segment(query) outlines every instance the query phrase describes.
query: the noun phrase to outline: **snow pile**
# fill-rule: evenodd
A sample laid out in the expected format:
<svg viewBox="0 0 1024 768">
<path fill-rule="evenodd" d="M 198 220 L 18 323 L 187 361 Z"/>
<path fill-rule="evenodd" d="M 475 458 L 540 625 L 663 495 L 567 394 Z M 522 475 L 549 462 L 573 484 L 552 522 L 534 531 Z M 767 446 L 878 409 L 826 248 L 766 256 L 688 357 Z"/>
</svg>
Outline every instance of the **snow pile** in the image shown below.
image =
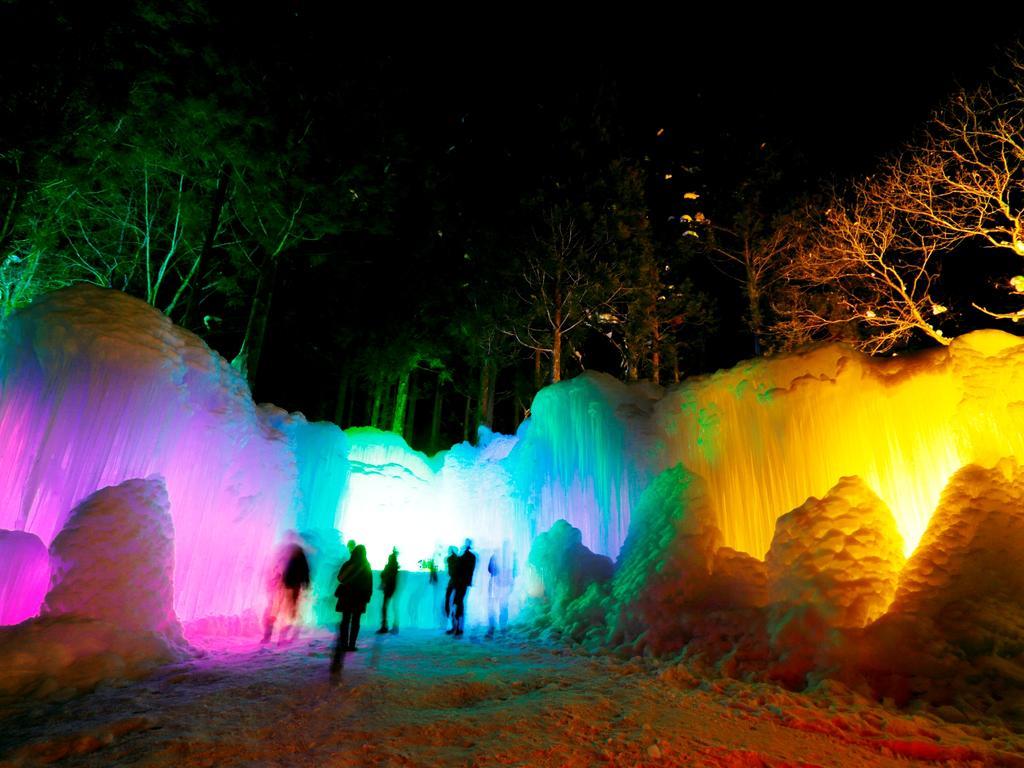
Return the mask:
<svg viewBox="0 0 1024 768">
<path fill-rule="evenodd" d="M 875 687 L 900 700 L 921 694 L 938 703 L 954 702 L 962 708 L 976 707 L 1014 712 L 1024 705 L 1024 571 L 1024 469 L 1013 459 L 1004 459 L 989 470 L 975 465 L 962 468 L 950 481 L 922 542 L 904 569 L 890 614 L 868 629 L 860 666 Z"/>
<path fill-rule="evenodd" d="M 680 465 L 660 474 L 642 496 L 635 512 L 630 532 L 622 551 L 612 588 L 618 615 L 614 618 L 613 643 L 618 644 L 645 636 L 653 651 L 659 652 L 683 646 L 690 638 L 690 612 L 702 606 L 709 589 L 715 554 L 721 543 L 721 533 L 715 523 L 716 515 L 709 507 L 702 483 Z"/>
<path fill-rule="evenodd" d="M 901 612 L 933 615 L 953 603 L 975 601 L 983 597 L 1018 606 L 1024 598 L 1024 470 L 1014 459 L 1004 459 L 989 470 L 972 464 L 963 468 L 952 477 L 925 535 L 902 575 L 894 609 Z"/>
<path fill-rule="evenodd" d="M 94 493 L 73 510 L 65 526 L 50 546 L 53 586 L 44 601 L 44 613 L 52 615 L 71 614 L 107 622 L 131 631 L 151 631 L 175 640 L 180 639 L 180 628 L 173 611 L 173 560 L 174 538 L 166 490 L 162 478 L 156 477 L 144 480 L 136 479 Z"/>
<path fill-rule="evenodd" d="M 25 532 L 0 530 L 0 625 L 16 624 L 37 614 L 49 584 L 50 573 L 49 554 L 46 547 L 37 536 Z"/>
<path fill-rule="evenodd" d="M 0 693 L 46 695 L 61 690 L 87 688 L 106 678 L 140 675 L 155 664 L 179 658 L 185 649 L 181 629 L 173 613 L 173 532 L 164 482 L 159 478 L 133 480 L 95 492 L 73 511 L 66 525 L 50 547 L 54 586 L 45 597 L 45 616 L 0 629 L 0 665 L 6 672 L 0 679 Z"/>
<path fill-rule="evenodd" d="M 118 291 L 78 285 L 47 295 L 9 318 L 0 357 L 0 528 L 32 532 L 48 545 L 62 528 L 71 509 L 96 490 L 134 478 L 159 474 L 165 477 L 176 534 L 175 607 L 181 619 L 262 608 L 261 571 L 274 546 L 283 514 L 296 504 L 296 459 L 284 435 L 266 423 L 264 414 L 255 407 L 243 378 L 196 336 L 176 326 L 151 307 Z"/>
<path fill-rule="evenodd" d="M 828 625 L 838 627 L 864 627 L 884 613 L 893 600 L 900 570 L 904 564 L 903 542 L 890 511 L 858 477 L 845 477 L 822 499 L 812 498 L 777 520 L 774 538 L 766 557 L 770 600 L 784 606 L 814 606 Z"/>
<path fill-rule="evenodd" d="M 541 591 L 533 597 L 542 598 L 545 610 L 557 617 L 564 616 L 567 606 L 582 595 L 593 584 L 603 582 L 610 578 L 612 573 L 612 561 L 607 557 L 593 553 L 582 542 L 582 532 L 564 520 L 559 520 L 546 532 L 536 537 L 527 562 L 539 579 Z"/>
<path fill-rule="evenodd" d="M 913 558 L 905 562 L 901 537 L 889 510 L 860 478 L 844 477 L 822 499 L 812 498 L 780 519 L 765 563 L 725 546 L 703 481 L 679 465 L 658 475 L 636 505 L 630 532 L 610 581 L 576 582 L 565 571 L 566 549 L 580 545 L 565 522 L 554 527 L 560 538 L 539 537 L 530 564 L 546 575 L 545 590 L 560 595 L 557 609 L 540 615 L 540 621 L 593 650 L 616 647 L 621 653 L 669 656 L 680 652 L 691 668 L 751 679 L 768 679 L 799 689 L 832 677 L 868 695 L 904 703 L 913 698 L 925 699 L 952 716 L 1013 713 L 1024 707 L 1024 605 L 1024 468 L 1007 458 L 991 469 L 967 466 L 951 478 L 929 528 Z"/>
</svg>

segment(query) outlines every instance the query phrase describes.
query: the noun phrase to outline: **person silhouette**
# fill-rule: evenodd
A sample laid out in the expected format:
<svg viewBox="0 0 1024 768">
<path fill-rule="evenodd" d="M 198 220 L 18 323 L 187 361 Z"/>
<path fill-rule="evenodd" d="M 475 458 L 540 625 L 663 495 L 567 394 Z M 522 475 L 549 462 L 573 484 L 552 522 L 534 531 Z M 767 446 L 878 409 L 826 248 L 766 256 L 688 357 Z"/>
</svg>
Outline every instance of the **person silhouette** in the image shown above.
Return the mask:
<svg viewBox="0 0 1024 768">
<path fill-rule="evenodd" d="M 373 588 L 373 578 L 371 569 L 366 557 L 366 551 L 364 545 L 356 545 L 349 560 L 340 568 L 338 575 L 339 585 L 335 592 L 337 599 L 336 610 L 342 614 L 338 636 L 332 659 L 331 672 L 336 673 L 340 671 L 342 658 L 345 652 L 357 650 L 356 641 L 360 629 L 361 617 L 372 596 Z"/>
<path fill-rule="evenodd" d="M 264 634 L 261 643 L 270 643 L 275 623 L 279 617 L 284 617 L 285 623 L 279 634 L 279 646 L 297 638 L 299 630 L 297 623 L 299 602 L 302 592 L 310 586 L 310 568 L 308 560 L 303 549 L 293 537 L 290 543 L 286 544 L 278 554 L 277 566 L 271 581 L 271 596 L 264 617 Z M 290 638 L 288 630 L 293 630 Z"/>
<path fill-rule="evenodd" d="M 490 577 L 488 585 L 488 631 L 484 637 L 492 639 L 499 625 L 503 634 L 506 630 L 508 623 L 509 601 L 517 573 L 517 567 L 514 553 L 510 553 L 510 543 L 507 539 L 503 543 L 500 555 L 496 551 L 491 557 L 488 564 L 488 570 Z"/>
<path fill-rule="evenodd" d="M 397 560 L 398 550 L 394 548 L 389 556 L 387 564 L 380 574 L 380 585 L 383 595 L 381 622 L 381 626 L 376 634 L 384 634 L 388 632 L 388 608 L 397 588 L 399 565 Z M 398 629 L 398 618 L 396 610 L 391 632 L 397 635 Z"/>
<path fill-rule="evenodd" d="M 454 593 L 454 636 L 463 636 L 465 624 L 465 601 L 468 590 L 472 585 L 476 564 L 476 556 L 472 550 L 472 539 L 466 539 L 463 553 L 457 557 Z"/>
<path fill-rule="evenodd" d="M 450 545 L 448 555 L 445 561 L 449 579 L 446 588 L 444 600 L 444 616 L 451 619 L 451 627 L 447 630 L 446 634 L 453 634 L 456 629 L 453 611 L 452 599 L 455 591 L 457 566 L 459 558 L 457 547 Z"/>
</svg>

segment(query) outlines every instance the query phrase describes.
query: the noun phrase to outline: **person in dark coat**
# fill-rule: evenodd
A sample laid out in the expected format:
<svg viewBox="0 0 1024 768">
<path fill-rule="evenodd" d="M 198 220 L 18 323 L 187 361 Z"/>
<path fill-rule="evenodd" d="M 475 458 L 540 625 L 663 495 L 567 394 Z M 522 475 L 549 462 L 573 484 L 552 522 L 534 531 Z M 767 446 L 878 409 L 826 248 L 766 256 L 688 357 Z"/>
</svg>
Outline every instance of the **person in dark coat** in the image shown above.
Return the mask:
<svg viewBox="0 0 1024 768">
<path fill-rule="evenodd" d="M 452 599 L 455 589 L 457 565 L 459 557 L 456 546 L 450 546 L 448 556 L 446 559 L 447 572 L 449 577 L 446 589 L 444 601 L 444 616 L 453 618 L 451 627 L 447 630 L 446 634 L 453 634 L 456 628 L 452 611 Z"/>
<path fill-rule="evenodd" d="M 384 634 L 388 632 L 388 607 L 396 591 L 398 578 L 399 566 L 397 559 L 398 550 L 394 547 L 386 565 L 380 575 L 380 587 L 383 592 L 381 626 L 377 633 Z M 398 633 L 397 611 L 391 632 Z"/>
<path fill-rule="evenodd" d="M 340 670 L 342 657 L 345 652 L 357 650 L 356 641 L 360 628 L 361 616 L 365 611 L 373 593 L 373 579 L 370 565 L 367 560 L 365 547 L 357 544 L 352 551 L 351 557 L 341 568 L 338 575 L 339 585 L 335 592 L 337 599 L 336 610 L 342 614 L 337 642 L 334 651 L 331 668 L 332 673 Z"/>
<path fill-rule="evenodd" d="M 464 633 L 465 613 L 465 600 L 468 589 L 471 587 L 476 565 L 476 556 L 472 550 L 472 541 L 467 538 L 463 552 L 457 559 L 456 568 L 454 594 L 454 636 L 460 636 Z"/>
<path fill-rule="evenodd" d="M 310 568 L 308 560 L 302 547 L 294 542 L 287 545 L 279 552 L 277 568 L 272 579 L 271 596 L 264 619 L 264 630 L 263 643 L 269 642 L 277 619 L 283 616 L 285 623 L 279 634 L 279 644 L 284 644 L 297 638 L 299 630 L 297 624 L 300 596 L 310 586 Z M 288 630 L 293 630 L 290 638 Z"/>
</svg>

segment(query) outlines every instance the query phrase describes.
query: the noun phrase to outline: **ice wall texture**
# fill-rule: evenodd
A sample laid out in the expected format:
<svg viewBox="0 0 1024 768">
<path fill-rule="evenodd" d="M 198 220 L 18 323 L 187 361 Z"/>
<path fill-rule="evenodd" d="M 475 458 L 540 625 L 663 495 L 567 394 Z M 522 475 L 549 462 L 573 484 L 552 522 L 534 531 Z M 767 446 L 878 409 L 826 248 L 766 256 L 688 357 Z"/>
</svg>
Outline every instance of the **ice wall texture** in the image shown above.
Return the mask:
<svg viewBox="0 0 1024 768">
<path fill-rule="evenodd" d="M 777 519 L 812 496 L 823 497 L 841 476 L 859 476 L 893 513 L 907 553 L 917 546 L 949 477 L 964 464 L 991 465 L 1003 456 L 1024 456 L 1024 344 L 1020 338 L 996 331 L 980 331 L 958 338 L 947 348 L 891 359 L 868 359 L 840 346 L 828 346 L 800 355 L 751 361 L 672 390 L 657 405 L 657 420 L 665 432 L 664 467 L 680 462 L 707 481 L 727 544 L 761 558 L 768 551 Z"/>
<path fill-rule="evenodd" d="M 907 555 L 919 542 L 948 479 L 967 463 L 991 466 L 1002 457 L 1024 457 L 1024 340 L 998 331 L 978 331 L 955 340 L 949 347 L 887 359 L 870 359 L 837 344 L 798 354 L 751 360 L 715 374 L 693 378 L 666 390 L 648 385 L 627 385 L 606 376 L 590 374 L 541 390 L 510 460 L 519 500 L 526 507 L 537 534 L 562 517 L 583 531 L 584 545 L 615 558 L 626 535 L 631 510 L 655 475 L 678 464 L 702 480 L 726 546 L 764 559 L 779 519 L 812 496 L 823 498 L 841 477 L 858 476 L 892 513 Z"/>
<path fill-rule="evenodd" d="M 41 603 L 49 585 L 50 569 L 49 554 L 46 547 L 36 535 L 19 531 L 0 530 L 0 625 L 16 624 L 37 614 Z"/>
<path fill-rule="evenodd" d="M 105 622 L 133 632 L 155 632 L 173 643 L 181 641 L 181 632 L 173 607 L 174 534 L 166 488 L 161 477 L 134 479 L 93 493 L 73 510 L 67 522 L 50 546 L 53 587 L 46 596 L 43 613 L 50 615 L 72 615 Z"/>
<path fill-rule="evenodd" d="M 649 384 L 626 385 L 608 376 L 592 373 L 542 390 L 516 436 L 482 433 L 478 446 L 460 445 L 431 458 L 411 449 L 400 437 L 372 429 L 342 431 L 272 407 L 256 407 L 243 380 L 216 353 L 151 308 L 116 291 L 79 286 L 50 295 L 12 318 L 0 354 L 0 529 L 35 535 L 46 547 L 63 527 L 71 509 L 97 489 L 159 473 L 166 481 L 175 533 L 175 611 L 182 620 L 263 609 L 266 564 L 288 528 L 299 531 L 323 556 L 315 565 L 319 581 L 328 581 L 339 557 L 341 538 L 365 542 L 377 568 L 396 545 L 405 568 L 471 536 L 483 563 L 508 540 L 523 566 L 533 539 L 563 518 L 580 531 L 581 544 L 599 555 L 618 558 L 640 496 L 658 474 L 678 465 L 701 486 L 703 515 L 718 532 L 722 565 L 746 568 L 743 556 L 765 557 L 779 519 L 812 497 L 823 498 L 842 477 L 858 477 L 891 513 L 907 553 L 917 544 L 949 476 L 968 463 L 991 468 L 1001 457 L 1024 455 L 1024 346 L 1018 338 L 997 332 L 978 332 L 957 340 L 948 348 L 902 358 L 872 361 L 838 345 L 782 358 L 760 359 L 665 390 Z"/>
<path fill-rule="evenodd" d="M 652 433 L 656 426 L 651 416 L 655 402 L 664 395 L 660 387 L 647 384 L 627 386 L 606 374 L 589 374 L 540 390 L 532 404 L 530 419 L 520 427 L 518 444 L 509 456 L 508 465 L 514 484 L 513 496 L 532 537 L 549 529 L 560 518 L 581 530 L 583 545 L 595 552 L 616 558 L 628 532 L 631 509 L 652 477 L 657 460 Z"/>
<path fill-rule="evenodd" d="M 181 619 L 217 614 L 238 614 L 262 598 L 264 559 L 272 552 L 285 513 L 296 506 L 296 460 L 285 436 L 266 421 L 239 375 L 203 342 L 145 304 L 118 291 L 79 285 L 47 296 L 10 318 L 0 357 L 0 528 L 36 534 L 47 546 L 62 529 L 72 508 L 95 491 L 130 479 L 158 474 L 165 478 L 175 532 L 175 610 Z"/>
</svg>

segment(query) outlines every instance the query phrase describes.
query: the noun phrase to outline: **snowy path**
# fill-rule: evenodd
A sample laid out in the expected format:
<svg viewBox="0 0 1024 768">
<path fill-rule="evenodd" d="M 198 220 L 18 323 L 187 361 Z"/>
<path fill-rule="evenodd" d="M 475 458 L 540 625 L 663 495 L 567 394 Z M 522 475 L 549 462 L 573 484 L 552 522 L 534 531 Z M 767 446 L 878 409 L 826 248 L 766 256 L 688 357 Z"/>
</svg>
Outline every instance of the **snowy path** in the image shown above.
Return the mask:
<svg viewBox="0 0 1024 768">
<path fill-rule="evenodd" d="M 145 765 L 150 766 L 519 765 L 523 766 L 664 765 L 752 766 L 1024 765 L 1021 740 L 999 727 L 956 726 L 924 715 L 894 714 L 841 690 L 804 696 L 765 686 L 723 680 L 699 682 L 681 668 L 583 656 L 552 646 L 508 640 L 486 641 L 475 635 L 457 641 L 425 631 L 362 639 L 363 650 L 350 656 L 338 684 L 328 678 L 329 637 L 321 634 L 285 649 L 249 647 L 236 654 L 219 653 L 166 670 L 146 680 L 110 687 L 61 703 L 9 706 L 0 712 L 0 765 L 32 765 L 57 761 L 63 766 Z"/>
</svg>

